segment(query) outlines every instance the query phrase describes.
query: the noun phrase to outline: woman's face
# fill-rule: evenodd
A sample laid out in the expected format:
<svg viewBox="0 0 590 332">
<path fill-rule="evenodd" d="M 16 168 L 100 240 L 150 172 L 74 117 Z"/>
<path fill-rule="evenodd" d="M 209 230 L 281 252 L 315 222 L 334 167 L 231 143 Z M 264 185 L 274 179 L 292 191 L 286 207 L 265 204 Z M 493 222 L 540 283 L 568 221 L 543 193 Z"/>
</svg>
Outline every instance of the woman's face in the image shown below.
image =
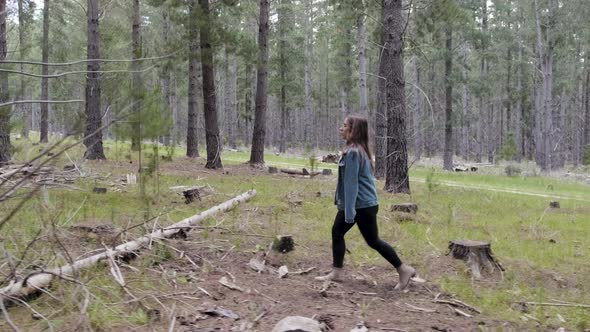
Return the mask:
<svg viewBox="0 0 590 332">
<path fill-rule="evenodd" d="M 345 120 L 339 130 L 341 138 L 347 141 L 347 142 L 350 140 L 352 132 L 350 126 L 348 119 L 345 119 Z"/>
</svg>

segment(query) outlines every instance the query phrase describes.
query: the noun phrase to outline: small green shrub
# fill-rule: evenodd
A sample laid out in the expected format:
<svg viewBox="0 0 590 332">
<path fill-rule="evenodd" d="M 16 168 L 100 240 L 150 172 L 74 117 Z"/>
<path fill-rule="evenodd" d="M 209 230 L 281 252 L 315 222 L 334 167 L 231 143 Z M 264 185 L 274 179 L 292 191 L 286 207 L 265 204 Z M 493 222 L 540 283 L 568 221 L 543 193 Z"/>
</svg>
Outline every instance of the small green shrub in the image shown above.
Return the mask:
<svg viewBox="0 0 590 332">
<path fill-rule="evenodd" d="M 500 159 L 505 160 L 514 160 L 516 156 L 516 145 L 514 137 L 515 136 L 511 133 L 510 133 L 501 148 L 499 154 Z"/>
<path fill-rule="evenodd" d="M 509 165 L 505 167 L 505 171 L 506 175 L 511 177 L 520 175 L 522 171 L 518 166 L 513 165 Z"/>
</svg>

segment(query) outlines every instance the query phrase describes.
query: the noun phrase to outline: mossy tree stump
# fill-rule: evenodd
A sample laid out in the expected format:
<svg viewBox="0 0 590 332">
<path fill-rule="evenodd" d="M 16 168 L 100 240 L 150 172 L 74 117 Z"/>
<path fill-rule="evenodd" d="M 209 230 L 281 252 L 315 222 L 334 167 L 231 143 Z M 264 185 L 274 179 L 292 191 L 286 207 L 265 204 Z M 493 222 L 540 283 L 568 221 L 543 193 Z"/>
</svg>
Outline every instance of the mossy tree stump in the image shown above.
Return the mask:
<svg viewBox="0 0 590 332">
<path fill-rule="evenodd" d="M 485 269 L 492 272 L 497 268 L 501 271 L 505 271 L 498 261 L 497 262 L 493 256 L 490 243 L 488 242 L 469 240 L 454 240 L 449 242 L 449 247 L 450 253 L 454 258 L 463 260 L 470 267 L 473 277 L 477 279 L 481 279 L 481 271 Z"/>
</svg>

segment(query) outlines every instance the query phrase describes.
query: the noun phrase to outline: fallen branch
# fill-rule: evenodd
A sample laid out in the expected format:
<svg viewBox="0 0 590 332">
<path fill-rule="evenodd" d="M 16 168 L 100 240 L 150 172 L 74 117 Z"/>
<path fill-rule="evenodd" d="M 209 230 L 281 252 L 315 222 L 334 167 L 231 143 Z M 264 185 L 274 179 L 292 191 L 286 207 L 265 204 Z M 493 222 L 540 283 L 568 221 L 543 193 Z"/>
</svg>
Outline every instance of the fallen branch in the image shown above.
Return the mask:
<svg viewBox="0 0 590 332">
<path fill-rule="evenodd" d="M 528 305 L 548 306 L 556 306 L 571 307 L 586 308 L 590 308 L 590 305 L 585 304 L 565 303 L 555 303 L 535 302 L 524 302 Z"/>
<path fill-rule="evenodd" d="M 479 314 L 481 313 L 481 311 L 477 309 L 458 300 L 453 299 L 451 300 L 446 300 L 434 299 L 433 302 L 438 303 L 448 304 L 457 307 L 463 307 L 471 310 Z"/>
<path fill-rule="evenodd" d="M 67 265 L 44 272 L 31 275 L 19 281 L 14 280 L 7 286 L 0 290 L 0 300 L 4 303 L 14 297 L 18 298 L 33 294 L 42 289 L 48 287 L 54 276 L 62 277 L 65 276 L 71 276 L 82 269 L 90 267 L 107 258 L 108 258 L 108 252 L 104 251 L 100 253 L 84 259 L 79 260 Z M 189 228 L 203 220 L 221 212 L 225 212 L 240 204 L 249 200 L 256 195 L 256 190 L 251 190 L 201 213 L 185 219 L 169 227 L 158 230 L 132 241 L 119 245 L 110 251 L 111 255 L 118 256 L 127 253 L 135 252 L 152 239 L 162 239 L 169 238 L 185 228 Z"/>
</svg>

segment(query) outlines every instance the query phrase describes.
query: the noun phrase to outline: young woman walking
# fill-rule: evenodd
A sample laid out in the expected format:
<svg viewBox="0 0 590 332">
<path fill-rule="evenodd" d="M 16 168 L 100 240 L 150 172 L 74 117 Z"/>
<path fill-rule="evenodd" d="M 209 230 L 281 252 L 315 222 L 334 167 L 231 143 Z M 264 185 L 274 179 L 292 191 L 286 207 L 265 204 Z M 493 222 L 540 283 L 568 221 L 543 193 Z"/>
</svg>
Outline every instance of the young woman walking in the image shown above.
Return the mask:
<svg viewBox="0 0 590 332">
<path fill-rule="evenodd" d="M 326 280 L 341 281 L 343 276 L 342 268 L 346 248 L 344 236 L 356 223 L 362 235 L 369 246 L 380 253 L 397 271 L 399 275 L 399 281 L 394 289 L 404 289 L 408 286 L 410 279 L 416 275 L 415 269 L 408 265 L 403 264 L 393 248 L 379 238 L 377 222 L 378 204 L 377 193 L 373 177 L 373 170 L 371 154 L 368 145 L 368 123 L 366 118 L 357 116 L 348 116 L 340 129 L 340 135 L 347 143 L 339 162 L 337 187 L 335 197 L 335 203 L 338 209 L 332 229 L 333 270 L 326 276 L 316 277 L 317 280 Z"/>
</svg>

